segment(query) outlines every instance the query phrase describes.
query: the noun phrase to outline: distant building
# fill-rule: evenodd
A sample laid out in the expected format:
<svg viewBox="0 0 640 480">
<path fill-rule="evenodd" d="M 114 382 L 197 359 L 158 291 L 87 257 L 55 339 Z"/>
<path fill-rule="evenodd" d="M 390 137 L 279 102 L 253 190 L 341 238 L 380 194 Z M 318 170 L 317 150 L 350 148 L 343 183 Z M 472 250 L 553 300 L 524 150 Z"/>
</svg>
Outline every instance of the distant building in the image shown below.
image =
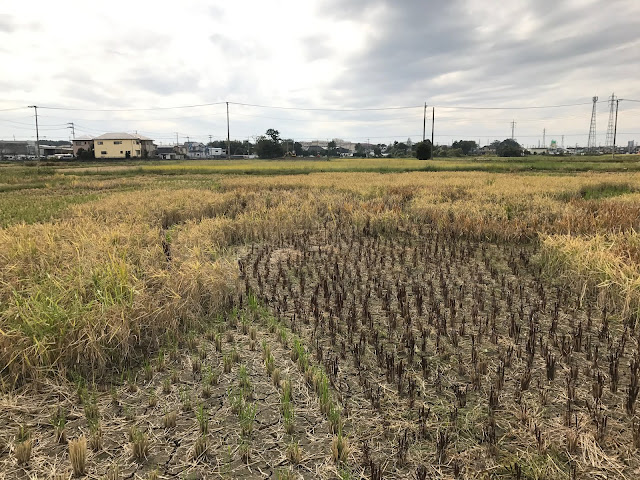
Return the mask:
<svg viewBox="0 0 640 480">
<path fill-rule="evenodd" d="M 205 152 L 207 158 L 219 158 L 226 157 L 226 149 L 225 149 L 218 147 L 206 147 Z"/>
<path fill-rule="evenodd" d="M 530 154 L 540 155 L 544 155 L 549 153 L 549 149 L 547 148 L 542 147 L 536 148 L 537 147 L 534 147 L 525 149 L 532 153 Z"/>
<path fill-rule="evenodd" d="M 21 141 L 6 141 L 0 140 L 0 159 L 11 159 L 22 158 L 28 156 L 35 156 L 36 152 L 35 142 Z"/>
<path fill-rule="evenodd" d="M 73 151 L 73 155 L 77 157 L 79 149 L 83 149 L 85 151 L 90 151 L 94 149 L 94 141 L 92 137 L 88 136 L 81 136 L 73 139 L 72 141 Z"/>
<path fill-rule="evenodd" d="M 40 156 L 44 157 L 48 157 L 59 156 L 62 158 L 73 158 L 73 149 L 71 146 L 57 145 L 46 145 L 40 144 Z"/>
<path fill-rule="evenodd" d="M 181 150 L 178 146 L 164 146 L 162 145 L 157 147 L 156 154 L 160 159 L 167 160 L 183 159 L 184 155 Z"/>
<path fill-rule="evenodd" d="M 151 156 L 155 156 L 156 148 L 152 139 L 141 135 L 118 132 L 113 133 L 106 133 L 93 139 L 95 155 L 96 158 L 146 158 Z"/>
</svg>

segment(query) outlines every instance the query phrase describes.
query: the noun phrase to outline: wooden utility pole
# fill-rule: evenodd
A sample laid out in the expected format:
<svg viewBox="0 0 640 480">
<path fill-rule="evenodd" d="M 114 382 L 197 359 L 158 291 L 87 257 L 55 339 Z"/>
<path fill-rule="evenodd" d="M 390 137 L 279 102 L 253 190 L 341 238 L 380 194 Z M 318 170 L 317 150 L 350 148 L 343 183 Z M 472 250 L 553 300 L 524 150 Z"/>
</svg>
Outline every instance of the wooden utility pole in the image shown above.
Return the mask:
<svg viewBox="0 0 640 480">
<path fill-rule="evenodd" d="M 423 139 L 422 141 L 424 142 L 426 138 L 426 114 L 427 106 L 426 101 L 424 105 L 423 124 Z"/>
<path fill-rule="evenodd" d="M 229 118 L 229 102 L 226 102 L 227 125 L 227 158 L 230 159 L 230 137 Z"/>
<path fill-rule="evenodd" d="M 39 135 L 38 119 L 37 108 L 39 108 L 35 105 L 31 105 L 33 106 L 29 106 L 29 108 L 34 108 L 35 114 L 36 137 L 36 148 L 37 150 L 36 155 L 39 160 L 40 156 Z"/>
<path fill-rule="evenodd" d="M 435 111 L 435 107 L 432 107 L 432 122 L 431 141 L 431 160 L 433 160 L 434 140 L 434 131 Z"/>
</svg>

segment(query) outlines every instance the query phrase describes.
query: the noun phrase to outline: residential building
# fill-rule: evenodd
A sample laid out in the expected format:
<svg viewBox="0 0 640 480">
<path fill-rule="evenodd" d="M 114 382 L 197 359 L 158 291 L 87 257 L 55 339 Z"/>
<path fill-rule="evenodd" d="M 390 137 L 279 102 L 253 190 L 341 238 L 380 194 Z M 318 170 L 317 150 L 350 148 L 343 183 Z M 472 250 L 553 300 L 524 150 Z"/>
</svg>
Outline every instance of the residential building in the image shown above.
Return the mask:
<svg viewBox="0 0 640 480">
<path fill-rule="evenodd" d="M 226 156 L 226 149 L 225 149 L 218 147 L 206 147 L 205 152 L 207 158 L 221 158 Z"/>
<path fill-rule="evenodd" d="M 178 146 L 167 146 L 159 145 L 156 150 L 156 154 L 160 159 L 167 160 L 183 159 L 184 155 Z"/>
<path fill-rule="evenodd" d="M 135 134 L 134 136 L 138 138 L 140 141 L 141 148 L 142 158 L 148 158 L 155 157 L 156 155 L 157 146 L 153 143 L 153 139 L 142 135 Z"/>
<path fill-rule="evenodd" d="M 145 158 L 154 154 L 156 149 L 152 139 L 139 135 L 119 132 L 107 133 L 94 138 L 94 149 L 96 158 Z"/>
<path fill-rule="evenodd" d="M 77 157 L 79 149 L 83 149 L 85 151 L 90 151 L 94 149 L 94 141 L 92 137 L 88 136 L 80 136 L 72 139 L 73 151 L 73 155 Z"/>
</svg>

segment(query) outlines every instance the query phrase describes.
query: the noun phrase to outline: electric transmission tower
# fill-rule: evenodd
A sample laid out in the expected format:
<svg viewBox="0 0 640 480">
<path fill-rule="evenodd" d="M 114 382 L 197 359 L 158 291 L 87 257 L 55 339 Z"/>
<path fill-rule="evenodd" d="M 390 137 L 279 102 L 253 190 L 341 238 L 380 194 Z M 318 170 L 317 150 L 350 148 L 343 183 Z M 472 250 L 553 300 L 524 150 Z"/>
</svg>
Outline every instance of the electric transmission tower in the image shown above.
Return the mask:
<svg viewBox="0 0 640 480">
<path fill-rule="evenodd" d="M 610 111 L 609 116 L 606 138 L 605 147 L 609 150 L 613 150 L 614 138 L 614 130 L 615 112 L 616 98 L 613 92 L 609 100 Z"/>
<path fill-rule="evenodd" d="M 597 95 L 592 98 L 593 103 L 591 119 L 590 127 L 587 146 L 587 151 L 591 152 L 595 151 L 596 145 L 596 108 L 598 99 Z"/>
</svg>

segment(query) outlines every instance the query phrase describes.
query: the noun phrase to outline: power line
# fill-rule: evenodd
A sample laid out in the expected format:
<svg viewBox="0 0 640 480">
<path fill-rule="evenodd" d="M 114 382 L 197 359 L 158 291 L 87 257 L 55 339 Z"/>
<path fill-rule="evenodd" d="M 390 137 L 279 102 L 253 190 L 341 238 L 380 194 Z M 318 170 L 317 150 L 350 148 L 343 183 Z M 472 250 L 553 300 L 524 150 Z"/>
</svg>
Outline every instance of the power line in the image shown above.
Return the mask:
<svg viewBox="0 0 640 480">
<path fill-rule="evenodd" d="M 197 108 L 224 104 L 226 102 L 213 102 L 211 103 L 206 103 L 200 104 L 165 107 L 130 108 L 126 109 L 101 109 L 79 108 L 63 107 L 41 106 L 39 108 L 51 110 L 78 111 L 99 112 L 106 112 L 110 111 L 117 112 L 143 111 L 166 110 L 178 109 Z"/>
<path fill-rule="evenodd" d="M 372 111 L 399 110 L 419 108 L 422 108 L 422 105 L 412 106 L 388 107 L 362 108 L 321 108 L 299 107 L 275 106 L 234 102 L 228 102 L 229 104 L 249 107 L 273 109 L 288 110 L 311 111 L 320 111 L 343 112 Z"/>
</svg>

